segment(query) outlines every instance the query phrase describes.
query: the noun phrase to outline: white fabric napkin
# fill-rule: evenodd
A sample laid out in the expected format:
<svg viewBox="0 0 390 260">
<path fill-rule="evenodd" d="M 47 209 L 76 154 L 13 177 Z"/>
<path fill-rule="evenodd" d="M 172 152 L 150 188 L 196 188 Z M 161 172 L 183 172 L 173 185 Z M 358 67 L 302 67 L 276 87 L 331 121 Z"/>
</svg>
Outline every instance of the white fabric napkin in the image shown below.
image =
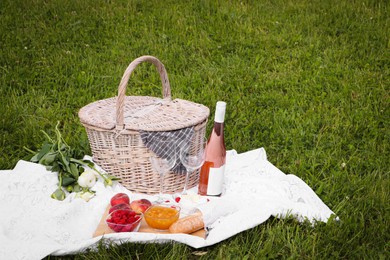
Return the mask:
<svg viewBox="0 0 390 260">
<path fill-rule="evenodd" d="M 265 207 L 272 211 L 272 215 L 282 217 L 290 214 L 296 217 L 301 221 L 307 219 L 312 222 L 316 220 L 326 222 L 333 213 L 307 184 L 298 177 L 292 174 L 286 175 L 267 160 L 265 149 L 261 148 L 240 154 L 237 154 L 234 150 L 228 153 L 224 196 L 228 195 L 236 197 L 240 204 L 247 202 L 249 206 L 254 202 L 260 203 Z"/>
<path fill-rule="evenodd" d="M 0 171 L 0 259 L 40 259 L 50 254 L 57 255 L 74 254 L 89 248 L 93 248 L 102 237 L 91 238 L 112 196 L 118 192 L 126 192 L 132 200 L 142 198 L 154 199 L 154 197 L 141 194 L 135 194 L 128 191 L 121 185 L 117 184 L 112 187 L 105 187 L 100 180 L 93 188 L 96 192 L 96 197 L 88 202 L 69 196 L 63 201 L 57 201 L 50 198 L 50 194 L 56 189 L 57 181 L 57 174 L 45 170 L 44 166 L 20 160 L 14 169 Z M 215 198 L 200 197 L 196 195 L 196 188 L 189 191 L 194 195 L 183 197 L 179 205 L 188 210 L 197 208 L 202 211 L 208 232 L 207 239 L 184 234 L 120 233 L 104 234 L 104 238 L 116 243 L 129 242 L 145 242 L 162 243 L 170 241 L 175 241 L 186 244 L 195 248 L 199 248 L 215 244 L 245 230 L 249 229 L 266 221 L 271 215 L 282 217 L 288 214 L 292 214 L 300 220 L 304 219 L 326 221 L 333 213 L 301 179 L 293 175 L 286 175 L 267 161 L 265 150 L 261 148 L 238 155 L 234 150 L 228 151 L 223 196 Z"/>
</svg>

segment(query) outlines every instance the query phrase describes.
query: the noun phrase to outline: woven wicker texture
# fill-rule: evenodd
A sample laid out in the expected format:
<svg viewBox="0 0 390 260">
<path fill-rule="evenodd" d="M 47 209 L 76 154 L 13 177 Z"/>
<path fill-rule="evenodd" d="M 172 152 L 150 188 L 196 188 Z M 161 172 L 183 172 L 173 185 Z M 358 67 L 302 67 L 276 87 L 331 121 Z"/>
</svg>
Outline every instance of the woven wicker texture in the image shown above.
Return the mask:
<svg viewBox="0 0 390 260">
<path fill-rule="evenodd" d="M 180 99 L 171 100 L 171 92 L 167 73 L 164 66 L 157 58 L 150 56 L 142 56 L 130 63 L 123 76 L 118 89 L 118 97 L 101 100 L 91 103 L 80 109 L 79 118 L 86 130 L 90 144 L 94 161 L 110 174 L 120 177 L 123 185 L 128 189 L 135 192 L 153 194 L 159 192 L 160 181 L 159 174 L 152 168 L 149 158 L 153 153 L 142 142 L 139 131 L 170 131 L 192 126 L 195 126 L 193 139 L 198 140 L 205 136 L 207 120 L 210 112 L 208 108 L 200 104 Z M 125 96 L 127 84 L 133 71 L 140 62 L 150 62 L 155 65 L 160 74 L 163 88 L 163 99 L 144 96 Z M 164 192 L 171 193 L 182 191 L 185 180 L 185 175 L 170 172 L 164 176 Z M 199 169 L 189 176 L 188 187 L 193 187 L 198 184 L 199 176 Z"/>
<path fill-rule="evenodd" d="M 94 102 L 82 108 L 79 112 L 79 116 L 82 123 L 108 130 L 116 128 L 121 129 L 152 131 L 167 131 L 174 130 L 196 125 L 204 121 L 209 115 L 209 109 L 203 105 L 180 99 L 171 100 L 171 92 L 168 77 L 164 66 L 157 58 L 150 56 L 142 56 L 131 63 L 126 70 L 119 85 L 118 94 L 118 98 L 111 98 Z M 159 71 L 163 87 L 163 99 L 145 96 L 126 96 L 126 88 L 131 74 L 137 65 L 144 61 L 152 62 Z"/>
</svg>

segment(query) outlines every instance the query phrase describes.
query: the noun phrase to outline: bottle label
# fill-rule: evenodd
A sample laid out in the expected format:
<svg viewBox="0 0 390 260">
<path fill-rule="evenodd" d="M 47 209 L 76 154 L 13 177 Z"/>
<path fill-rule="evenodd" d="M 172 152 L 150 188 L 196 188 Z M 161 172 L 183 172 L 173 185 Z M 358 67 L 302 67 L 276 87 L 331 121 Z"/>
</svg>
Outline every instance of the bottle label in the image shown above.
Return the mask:
<svg viewBox="0 0 390 260">
<path fill-rule="evenodd" d="M 214 168 L 210 167 L 209 172 L 208 182 L 207 191 L 207 195 L 214 196 L 220 195 L 222 192 L 223 183 L 224 177 L 225 165 L 222 166 L 218 168 Z"/>
</svg>

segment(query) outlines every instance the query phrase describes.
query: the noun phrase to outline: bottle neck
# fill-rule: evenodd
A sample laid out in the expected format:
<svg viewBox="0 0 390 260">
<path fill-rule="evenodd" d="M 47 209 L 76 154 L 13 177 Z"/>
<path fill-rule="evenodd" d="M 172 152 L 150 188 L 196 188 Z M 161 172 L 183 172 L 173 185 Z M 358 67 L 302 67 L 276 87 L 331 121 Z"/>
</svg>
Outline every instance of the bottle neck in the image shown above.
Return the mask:
<svg viewBox="0 0 390 260">
<path fill-rule="evenodd" d="M 224 123 L 222 122 L 214 122 L 214 128 L 213 128 L 215 132 L 218 137 L 222 137 L 223 139 L 224 135 Z"/>
</svg>

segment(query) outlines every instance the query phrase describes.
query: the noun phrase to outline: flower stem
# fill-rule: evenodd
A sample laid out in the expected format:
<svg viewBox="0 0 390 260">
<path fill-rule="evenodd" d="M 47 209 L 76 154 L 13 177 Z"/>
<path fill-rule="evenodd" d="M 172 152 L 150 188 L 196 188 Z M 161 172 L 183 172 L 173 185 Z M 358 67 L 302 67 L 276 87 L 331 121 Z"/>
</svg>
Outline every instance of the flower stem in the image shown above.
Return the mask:
<svg viewBox="0 0 390 260">
<path fill-rule="evenodd" d="M 71 158 L 70 162 L 75 162 L 82 165 L 90 168 L 96 172 L 103 178 L 106 183 L 110 182 L 109 181 L 109 180 L 106 176 L 96 169 L 93 165 L 89 164 L 77 159 Z"/>
</svg>

